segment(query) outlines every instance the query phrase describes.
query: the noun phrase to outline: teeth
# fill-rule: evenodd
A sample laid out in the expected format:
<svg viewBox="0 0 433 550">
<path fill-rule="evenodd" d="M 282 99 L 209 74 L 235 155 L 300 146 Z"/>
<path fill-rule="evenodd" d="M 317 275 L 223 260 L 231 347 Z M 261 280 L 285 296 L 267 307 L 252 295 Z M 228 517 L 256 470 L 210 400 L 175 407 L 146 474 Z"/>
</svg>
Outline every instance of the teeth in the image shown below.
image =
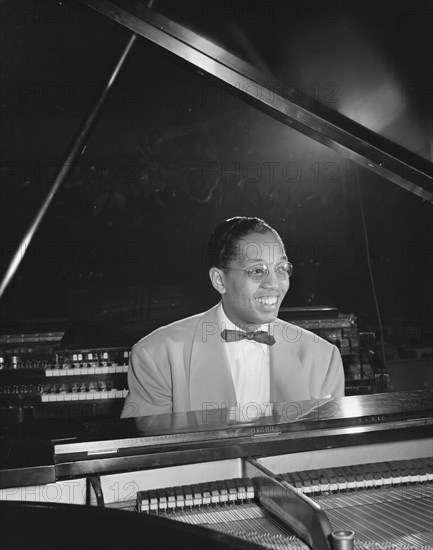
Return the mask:
<svg viewBox="0 0 433 550">
<path fill-rule="evenodd" d="M 277 298 L 275 297 L 264 297 L 266 298 L 261 298 L 255 299 L 259 302 L 266 305 L 275 305 L 277 302 Z"/>
</svg>

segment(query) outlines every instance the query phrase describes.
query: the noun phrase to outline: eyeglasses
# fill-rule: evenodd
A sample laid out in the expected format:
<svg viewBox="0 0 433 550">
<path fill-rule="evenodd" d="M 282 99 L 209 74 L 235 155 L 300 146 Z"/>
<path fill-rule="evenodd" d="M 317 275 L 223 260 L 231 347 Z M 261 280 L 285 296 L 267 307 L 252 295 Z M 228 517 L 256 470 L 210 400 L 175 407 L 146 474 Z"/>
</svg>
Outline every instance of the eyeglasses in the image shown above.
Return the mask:
<svg viewBox="0 0 433 550">
<path fill-rule="evenodd" d="M 221 269 L 227 270 L 244 271 L 251 280 L 256 281 L 262 281 L 268 276 L 270 271 L 268 266 L 265 264 L 257 264 L 245 269 L 242 269 L 227 267 Z M 281 262 L 275 266 L 274 271 L 280 279 L 288 279 L 292 275 L 293 269 L 293 265 L 289 262 L 285 261 Z"/>
</svg>

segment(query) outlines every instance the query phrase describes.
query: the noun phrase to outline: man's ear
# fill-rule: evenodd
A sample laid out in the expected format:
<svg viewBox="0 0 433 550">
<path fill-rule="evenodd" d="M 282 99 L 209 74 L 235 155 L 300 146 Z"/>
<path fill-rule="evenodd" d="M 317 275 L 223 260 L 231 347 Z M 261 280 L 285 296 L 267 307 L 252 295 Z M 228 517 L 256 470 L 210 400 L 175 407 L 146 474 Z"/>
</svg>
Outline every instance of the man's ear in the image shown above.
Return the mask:
<svg viewBox="0 0 433 550">
<path fill-rule="evenodd" d="M 220 294 L 225 294 L 226 290 L 224 282 L 224 274 L 222 270 L 218 268 L 214 267 L 213 267 L 209 269 L 209 274 L 212 285 Z"/>
</svg>

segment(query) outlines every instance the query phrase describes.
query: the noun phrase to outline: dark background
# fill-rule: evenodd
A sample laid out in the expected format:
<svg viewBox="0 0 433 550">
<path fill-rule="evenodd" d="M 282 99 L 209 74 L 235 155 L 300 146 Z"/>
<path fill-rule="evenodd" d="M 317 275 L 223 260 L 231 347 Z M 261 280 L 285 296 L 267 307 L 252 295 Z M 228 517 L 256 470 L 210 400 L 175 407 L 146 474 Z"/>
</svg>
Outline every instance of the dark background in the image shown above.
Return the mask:
<svg viewBox="0 0 433 550">
<path fill-rule="evenodd" d="M 184 63 L 139 38 L 75 167 L 54 201 L 3 299 L 2 327 L 15 322 L 53 319 L 134 324 L 139 333 L 154 308 L 154 325 L 205 309 L 219 298 L 211 289 L 203 256 L 209 235 L 216 224 L 233 215 L 257 215 L 280 231 L 295 269 L 284 306 L 331 306 L 357 315 L 360 327 L 378 329 L 361 214 L 363 207 L 377 297 L 388 340 L 400 345 L 410 341 L 425 345 L 431 341 L 432 295 L 432 206 L 405 190 L 355 165 L 323 146 L 272 119 Z M 206 36 L 288 85 L 298 89 L 425 158 L 432 160 L 432 3 L 395 1 L 311 2 L 195 2 L 155 0 L 153 9 Z M 1 1 L 1 191 L 2 267 L 3 272 L 41 203 L 79 127 L 108 78 L 128 38 L 128 31 L 74 1 Z"/>
</svg>

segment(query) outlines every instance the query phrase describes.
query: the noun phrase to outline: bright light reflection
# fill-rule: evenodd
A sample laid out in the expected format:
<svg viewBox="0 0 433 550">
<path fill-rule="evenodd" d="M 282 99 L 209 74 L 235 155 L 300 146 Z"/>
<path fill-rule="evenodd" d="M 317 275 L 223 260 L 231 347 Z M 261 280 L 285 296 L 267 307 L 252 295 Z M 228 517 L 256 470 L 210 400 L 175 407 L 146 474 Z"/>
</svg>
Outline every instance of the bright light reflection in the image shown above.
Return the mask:
<svg viewBox="0 0 433 550">
<path fill-rule="evenodd" d="M 363 410 L 360 402 L 359 399 L 355 398 L 356 399 L 348 399 L 344 404 L 344 408 L 343 412 L 346 417 L 359 417 L 363 415 Z"/>
<path fill-rule="evenodd" d="M 365 431 L 365 427 L 361 426 L 357 427 L 354 427 L 345 429 L 345 433 L 352 434 L 356 433 L 360 433 L 364 431 Z"/>
<path fill-rule="evenodd" d="M 402 112 L 404 108 L 404 104 L 401 100 L 401 95 L 395 82 L 390 79 L 386 82 L 376 87 L 362 88 L 352 92 L 349 98 L 342 101 L 338 110 L 343 114 L 354 120 L 364 126 L 376 132 L 380 132 L 393 122 Z"/>
</svg>

